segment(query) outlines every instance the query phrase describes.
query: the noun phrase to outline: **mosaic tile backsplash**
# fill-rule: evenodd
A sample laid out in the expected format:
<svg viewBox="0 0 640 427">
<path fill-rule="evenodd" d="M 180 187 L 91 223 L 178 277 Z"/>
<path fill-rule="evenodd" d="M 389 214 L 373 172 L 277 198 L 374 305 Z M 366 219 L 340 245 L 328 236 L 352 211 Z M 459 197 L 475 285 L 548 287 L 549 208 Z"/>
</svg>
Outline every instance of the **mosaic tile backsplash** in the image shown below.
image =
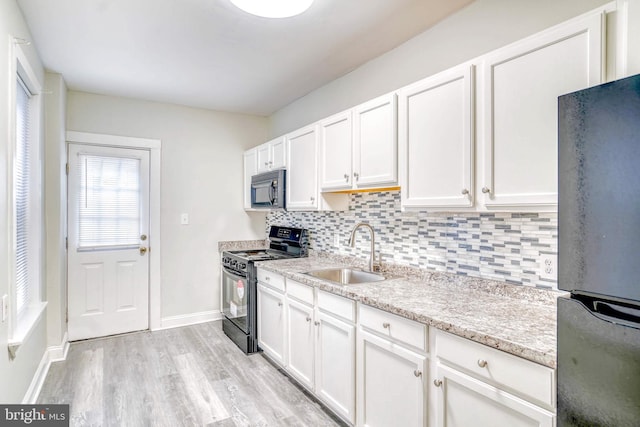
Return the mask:
<svg viewBox="0 0 640 427">
<path fill-rule="evenodd" d="M 557 280 L 542 277 L 544 255 L 557 255 L 557 213 L 447 213 L 420 211 L 401 212 L 399 191 L 350 194 L 349 211 L 335 212 L 270 212 L 267 216 L 267 231 L 270 225 L 284 225 L 310 229 L 310 248 L 317 251 L 335 253 L 368 259 L 370 244 L 369 231 L 361 228 L 357 233 L 355 248 L 348 246 L 349 233 L 358 222 L 368 222 L 375 229 L 376 249 L 382 263 L 391 263 L 501 281 L 513 284 L 557 289 Z M 336 232 L 339 236 L 339 246 L 333 245 Z"/>
</svg>

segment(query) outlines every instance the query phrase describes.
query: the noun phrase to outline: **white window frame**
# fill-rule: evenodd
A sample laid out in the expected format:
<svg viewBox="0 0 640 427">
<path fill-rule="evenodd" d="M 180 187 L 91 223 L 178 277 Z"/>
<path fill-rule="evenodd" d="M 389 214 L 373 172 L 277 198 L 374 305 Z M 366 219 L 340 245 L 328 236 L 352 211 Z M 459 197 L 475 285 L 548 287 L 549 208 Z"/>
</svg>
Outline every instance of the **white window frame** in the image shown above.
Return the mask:
<svg viewBox="0 0 640 427">
<path fill-rule="evenodd" d="M 44 200 L 42 191 L 43 161 L 43 138 L 42 85 L 29 61 L 24 47 L 28 45 L 23 39 L 10 37 L 10 49 L 9 102 L 8 110 L 9 114 L 8 175 L 8 211 L 9 261 L 9 336 L 8 343 L 11 356 L 15 357 L 19 348 L 28 338 L 35 328 L 45 309 L 46 303 L 43 299 L 44 272 L 42 267 L 44 260 L 44 228 L 43 224 Z M 31 156 L 31 164 L 30 179 L 33 183 L 29 204 L 36 207 L 30 213 L 30 221 L 29 225 L 31 242 L 29 255 L 33 261 L 29 266 L 29 274 L 36 279 L 29 284 L 29 298 L 21 312 L 17 314 L 16 267 L 16 209 L 14 173 L 16 165 L 17 131 L 17 111 L 16 104 L 18 75 L 31 94 L 30 100 L 31 124 L 30 132 Z"/>
</svg>

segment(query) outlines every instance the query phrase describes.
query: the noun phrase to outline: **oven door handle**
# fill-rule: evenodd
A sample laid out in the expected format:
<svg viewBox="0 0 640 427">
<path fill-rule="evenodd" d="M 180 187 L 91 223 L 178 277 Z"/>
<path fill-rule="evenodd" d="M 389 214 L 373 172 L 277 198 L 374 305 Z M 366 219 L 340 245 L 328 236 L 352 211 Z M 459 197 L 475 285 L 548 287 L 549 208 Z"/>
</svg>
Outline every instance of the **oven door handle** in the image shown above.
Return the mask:
<svg viewBox="0 0 640 427">
<path fill-rule="evenodd" d="M 235 279 L 246 280 L 248 280 L 248 278 L 243 276 L 241 276 L 223 267 L 223 274 L 230 276 Z"/>
</svg>

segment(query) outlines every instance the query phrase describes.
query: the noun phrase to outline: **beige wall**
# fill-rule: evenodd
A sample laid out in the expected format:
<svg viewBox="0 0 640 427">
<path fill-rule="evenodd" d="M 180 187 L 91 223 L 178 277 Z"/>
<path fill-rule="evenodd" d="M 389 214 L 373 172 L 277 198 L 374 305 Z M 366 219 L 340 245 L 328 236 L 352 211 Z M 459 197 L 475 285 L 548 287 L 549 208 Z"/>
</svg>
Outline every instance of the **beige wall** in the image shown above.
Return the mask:
<svg viewBox="0 0 640 427">
<path fill-rule="evenodd" d="M 178 316 L 219 309 L 220 279 L 219 257 L 217 247 L 218 241 L 264 238 L 265 218 L 263 213 L 245 213 L 242 207 L 243 151 L 266 140 L 267 132 L 267 118 L 219 112 L 172 105 L 69 91 L 67 107 L 67 130 L 157 139 L 162 140 L 161 207 L 161 281 L 162 317 Z M 180 225 L 180 213 L 189 213 L 190 225 Z"/>
<path fill-rule="evenodd" d="M 270 117 L 270 137 L 276 137 L 328 116 L 456 65 L 528 36 L 609 2 L 604 0 L 477 0 L 465 8 L 423 33 L 381 56 L 372 60 L 346 75 L 329 83 L 281 109 Z"/>
<path fill-rule="evenodd" d="M 15 359 L 10 361 L 7 349 L 9 331 L 8 322 L 0 323 L 0 403 L 21 403 L 46 349 L 46 315 L 43 315 L 35 326 L 33 332 L 21 347 Z M 9 283 L 14 281 L 9 272 L 8 260 L 13 257 L 13 250 L 10 246 L 8 219 L 11 204 L 8 198 L 8 186 L 11 181 L 9 174 L 10 161 L 9 156 L 10 145 L 15 143 L 8 138 L 13 119 L 10 115 L 6 103 L 0 110 L 0 200 L 0 295 L 9 295 Z M 0 100 L 5 103 L 9 98 L 9 83 L 14 81 L 15 77 L 8 75 L 10 54 L 9 49 L 12 43 L 11 36 L 28 40 L 32 38 L 15 0 L 1 0 L 0 5 Z M 44 72 L 35 47 L 32 45 L 23 47 L 41 85 L 44 83 Z M 40 276 L 44 278 L 44 264 L 40 270 Z M 44 239 L 41 248 L 45 245 Z"/>
</svg>

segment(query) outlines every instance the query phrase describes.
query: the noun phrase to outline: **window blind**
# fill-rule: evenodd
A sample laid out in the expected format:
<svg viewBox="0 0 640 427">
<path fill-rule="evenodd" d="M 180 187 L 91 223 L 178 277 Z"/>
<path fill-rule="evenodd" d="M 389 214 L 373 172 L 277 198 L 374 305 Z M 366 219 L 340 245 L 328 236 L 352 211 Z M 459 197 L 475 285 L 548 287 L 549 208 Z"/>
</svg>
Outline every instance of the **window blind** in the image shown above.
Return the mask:
<svg viewBox="0 0 640 427">
<path fill-rule="evenodd" d="M 16 146 L 14 176 L 16 258 L 15 263 L 16 285 L 16 309 L 19 314 L 28 303 L 30 298 L 29 291 L 30 273 L 30 259 L 29 255 L 31 246 L 29 232 L 29 213 L 31 212 L 30 181 L 31 146 L 30 141 L 30 123 L 31 111 L 29 102 L 31 95 L 22 80 L 18 76 L 16 95 Z"/>
<path fill-rule="evenodd" d="M 79 184 L 77 188 L 78 212 L 78 240 L 77 244 L 79 249 L 103 249 L 116 246 L 139 246 L 140 230 L 140 163 L 139 159 L 79 154 Z"/>
</svg>

